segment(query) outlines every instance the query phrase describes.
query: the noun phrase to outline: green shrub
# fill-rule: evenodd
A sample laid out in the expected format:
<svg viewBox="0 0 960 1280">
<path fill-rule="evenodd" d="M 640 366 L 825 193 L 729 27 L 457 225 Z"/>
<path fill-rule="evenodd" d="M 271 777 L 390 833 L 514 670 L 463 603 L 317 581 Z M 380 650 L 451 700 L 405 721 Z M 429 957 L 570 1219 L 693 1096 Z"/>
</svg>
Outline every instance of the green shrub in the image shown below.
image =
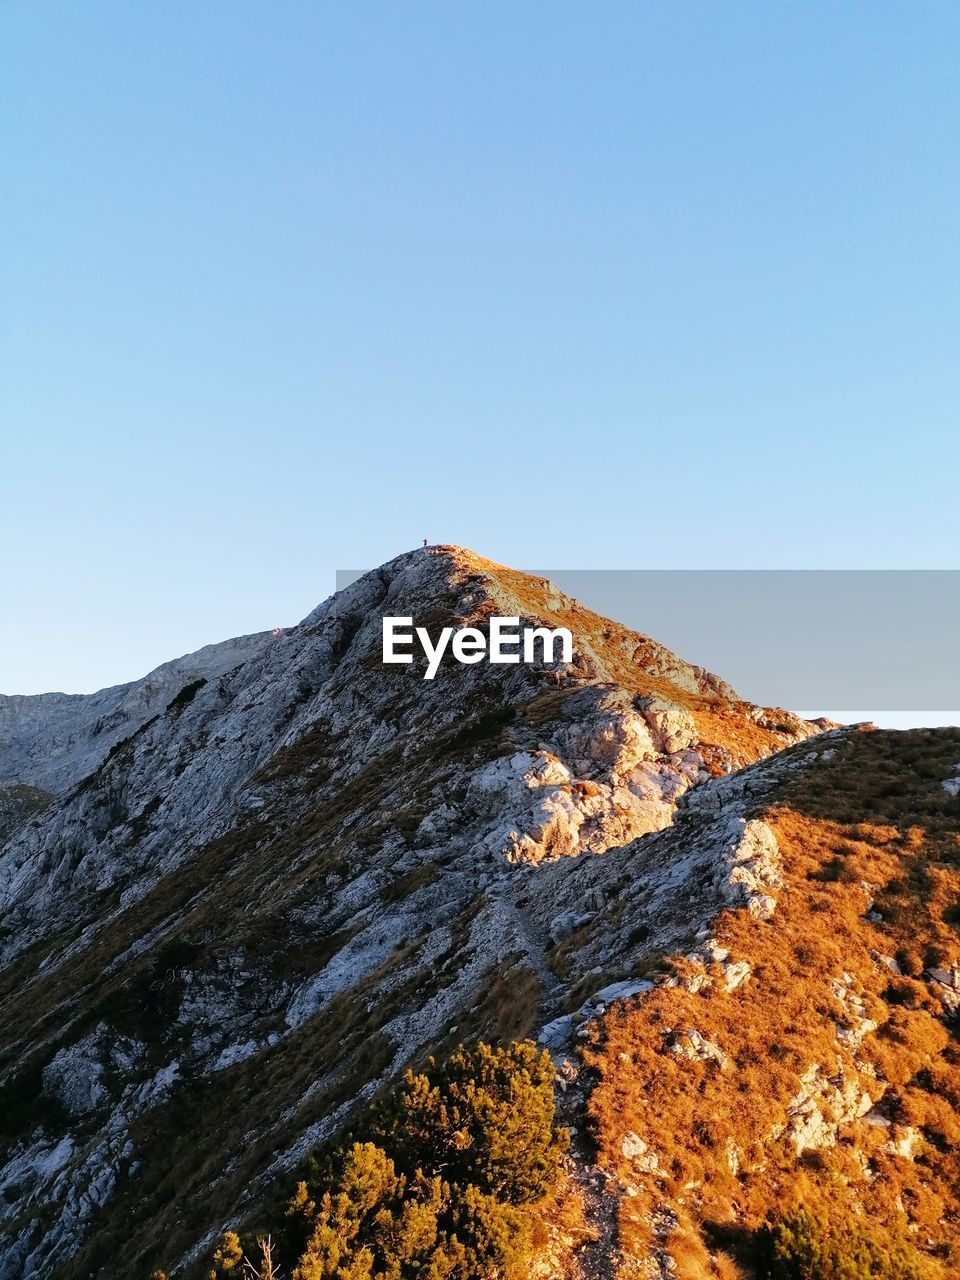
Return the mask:
<svg viewBox="0 0 960 1280">
<path fill-rule="evenodd" d="M 506 1277 L 520 1276 L 529 1230 L 524 1214 L 469 1185 L 462 1189 L 418 1171 L 411 1179 L 396 1172 L 393 1162 L 376 1145 L 356 1143 L 346 1154 L 338 1183 L 315 1203 L 310 1200 L 305 1184 L 301 1183 L 290 1209 L 312 1221 L 311 1235 L 292 1272 L 293 1280 L 396 1280 L 410 1276 L 465 1280 L 475 1276 Z"/>
<path fill-rule="evenodd" d="M 760 1270 L 765 1280 L 925 1280 L 929 1273 L 923 1260 L 907 1242 L 885 1236 L 881 1239 L 856 1220 L 830 1222 L 824 1217 L 801 1208 L 774 1221 L 766 1233 L 765 1245 L 766 1267 Z"/>
<path fill-rule="evenodd" d="M 431 1061 L 425 1074 L 408 1073 L 396 1100 L 375 1117 L 371 1137 L 389 1150 L 405 1173 L 422 1167 L 458 1184 L 474 1184 L 485 1192 L 514 1205 L 540 1200 L 555 1182 L 564 1147 L 554 1124 L 554 1069 L 548 1053 L 526 1040 L 498 1049 L 481 1043 L 474 1049 L 458 1048 L 440 1069 Z"/>
<path fill-rule="evenodd" d="M 431 1060 L 423 1073 L 409 1072 L 397 1093 L 374 1109 L 352 1138 L 315 1160 L 287 1206 L 285 1227 L 278 1235 L 278 1259 L 292 1280 L 477 1280 L 520 1280 L 525 1275 L 533 1222 L 530 1206 L 543 1198 L 557 1180 L 567 1135 L 555 1125 L 554 1070 L 548 1054 L 527 1041 L 496 1049 L 482 1043 L 471 1050 L 460 1046 L 441 1067 Z M 215 1262 L 223 1270 L 241 1256 L 236 1237 L 227 1236 Z"/>
</svg>

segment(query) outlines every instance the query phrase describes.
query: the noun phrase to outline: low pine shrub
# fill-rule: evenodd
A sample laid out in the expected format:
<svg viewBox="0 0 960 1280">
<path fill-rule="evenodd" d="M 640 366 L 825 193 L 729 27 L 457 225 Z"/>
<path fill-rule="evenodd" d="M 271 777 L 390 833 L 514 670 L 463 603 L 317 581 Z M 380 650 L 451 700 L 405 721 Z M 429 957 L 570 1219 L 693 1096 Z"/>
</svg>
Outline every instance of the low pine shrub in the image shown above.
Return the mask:
<svg viewBox="0 0 960 1280">
<path fill-rule="evenodd" d="M 925 1263 L 909 1243 L 893 1238 L 887 1233 L 881 1238 L 872 1234 L 865 1225 L 855 1221 L 832 1222 L 825 1217 L 801 1208 L 772 1221 L 764 1235 L 764 1264 L 759 1271 L 764 1280 L 927 1280 L 929 1273 Z"/>
<path fill-rule="evenodd" d="M 497 1049 L 481 1043 L 473 1048 L 459 1047 L 442 1066 L 431 1060 L 423 1073 L 409 1072 L 397 1093 L 370 1111 L 363 1125 L 343 1143 L 314 1159 L 286 1209 L 285 1221 L 272 1234 L 276 1242 L 276 1263 L 291 1280 L 496 1280 L 517 1280 L 526 1275 L 534 1222 L 531 1207 L 547 1195 L 558 1179 L 567 1133 L 555 1124 L 553 1067 L 548 1054 L 526 1040 Z M 214 1257 L 211 1280 L 234 1275 L 243 1255 L 238 1237 L 229 1232 Z"/>
</svg>

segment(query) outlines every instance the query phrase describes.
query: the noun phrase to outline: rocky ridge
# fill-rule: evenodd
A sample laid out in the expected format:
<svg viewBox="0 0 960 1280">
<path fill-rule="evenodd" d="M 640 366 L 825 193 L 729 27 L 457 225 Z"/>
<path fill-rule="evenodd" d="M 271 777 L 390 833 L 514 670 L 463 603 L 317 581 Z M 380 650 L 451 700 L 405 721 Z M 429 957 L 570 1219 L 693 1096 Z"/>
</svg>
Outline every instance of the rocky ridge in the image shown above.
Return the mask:
<svg viewBox="0 0 960 1280">
<path fill-rule="evenodd" d="M 140 728 L 148 719 L 163 712 L 173 697 L 192 681 L 217 678 L 258 652 L 270 641 L 271 633 L 260 633 L 213 644 L 158 667 L 142 679 L 89 694 L 0 695 L 0 787 L 21 784 L 58 796 L 96 769 L 117 743 Z"/>
</svg>

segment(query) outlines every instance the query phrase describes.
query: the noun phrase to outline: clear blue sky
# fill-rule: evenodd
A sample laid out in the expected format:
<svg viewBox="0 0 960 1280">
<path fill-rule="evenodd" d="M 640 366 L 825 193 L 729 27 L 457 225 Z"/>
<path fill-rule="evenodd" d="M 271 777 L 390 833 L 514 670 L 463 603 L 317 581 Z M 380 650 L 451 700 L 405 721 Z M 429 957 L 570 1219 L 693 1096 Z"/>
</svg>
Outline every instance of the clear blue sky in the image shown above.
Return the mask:
<svg viewBox="0 0 960 1280">
<path fill-rule="evenodd" d="M 0 0 L 0 534 L 3 544 L 0 691 L 92 690 L 220 637 L 295 621 L 332 590 L 334 569 L 377 563 L 422 540 L 455 541 L 521 567 L 956 567 L 960 375 L 960 7 L 951 2 L 693 3 L 299 3 Z"/>
</svg>

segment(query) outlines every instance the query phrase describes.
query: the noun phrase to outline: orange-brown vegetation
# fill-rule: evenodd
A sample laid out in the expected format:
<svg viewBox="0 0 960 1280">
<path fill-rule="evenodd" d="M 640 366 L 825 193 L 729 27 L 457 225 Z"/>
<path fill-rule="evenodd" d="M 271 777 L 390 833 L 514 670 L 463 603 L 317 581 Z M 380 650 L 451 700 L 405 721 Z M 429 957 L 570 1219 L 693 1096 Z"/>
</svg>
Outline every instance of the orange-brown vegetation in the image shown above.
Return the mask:
<svg viewBox="0 0 960 1280">
<path fill-rule="evenodd" d="M 558 593 L 552 583 L 491 562 L 457 547 L 456 558 L 464 569 L 472 569 L 479 578 L 495 570 L 496 579 L 487 583 L 492 595 L 480 612 L 488 616 L 505 607 L 508 612 L 518 605 L 522 615 L 549 619 L 552 626 L 565 626 L 572 632 L 575 652 L 591 649 L 601 655 L 606 676 L 616 684 L 635 693 L 657 697 L 682 707 L 692 715 L 701 742 L 723 748 L 743 762 L 759 758 L 783 747 L 791 718 L 783 713 L 784 733 L 751 721 L 748 704 L 715 699 L 686 689 L 666 675 L 653 674 L 649 669 L 663 651 L 660 645 Z"/>
<path fill-rule="evenodd" d="M 701 1228 L 685 1234 L 678 1274 L 712 1275 L 715 1263 L 697 1254 L 696 1238 L 728 1244 L 750 1265 L 754 1235 L 774 1214 L 798 1204 L 867 1221 L 880 1241 L 905 1236 L 934 1276 L 956 1274 L 960 1264 L 960 1052 L 955 1025 L 927 970 L 960 964 L 960 808 L 939 784 L 960 757 L 960 732 L 850 733 L 835 759 L 819 763 L 780 790 L 776 805 L 761 813 L 779 839 L 785 881 L 773 919 L 762 923 L 744 911 L 728 910 L 717 919 L 714 934 L 735 959 L 749 961 L 752 977 L 730 993 L 719 980 L 691 992 L 682 983 L 692 964 L 679 958 L 673 967 L 679 981 L 609 1010 L 582 1055 L 596 1078 L 588 1108 L 601 1160 L 639 1192 L 622 1200 L 620 1225 L 624 1244 L 638 1254 L 651 1243 L 655 1207 L 698 1218 Z M 820 1108 L 825 1130 L 799 1156 L 789 1129 L 805 1076 L 813 1065 L 840 1091 L 870 1099 L 851 1115 L 830 1115 L 829 1089 Z M 716 1046 L 723 1058 L 702 1060 L 671 1052 L 679 1033 L 694 1029 Z M 640 1170 L 620 1148 L 631 1130 L 657 1159 Z M 852 1018 L 847 991 L 862 1000 Z M 907 1154 L 894 1148 L 905 1135 Z"/>
</svg>

